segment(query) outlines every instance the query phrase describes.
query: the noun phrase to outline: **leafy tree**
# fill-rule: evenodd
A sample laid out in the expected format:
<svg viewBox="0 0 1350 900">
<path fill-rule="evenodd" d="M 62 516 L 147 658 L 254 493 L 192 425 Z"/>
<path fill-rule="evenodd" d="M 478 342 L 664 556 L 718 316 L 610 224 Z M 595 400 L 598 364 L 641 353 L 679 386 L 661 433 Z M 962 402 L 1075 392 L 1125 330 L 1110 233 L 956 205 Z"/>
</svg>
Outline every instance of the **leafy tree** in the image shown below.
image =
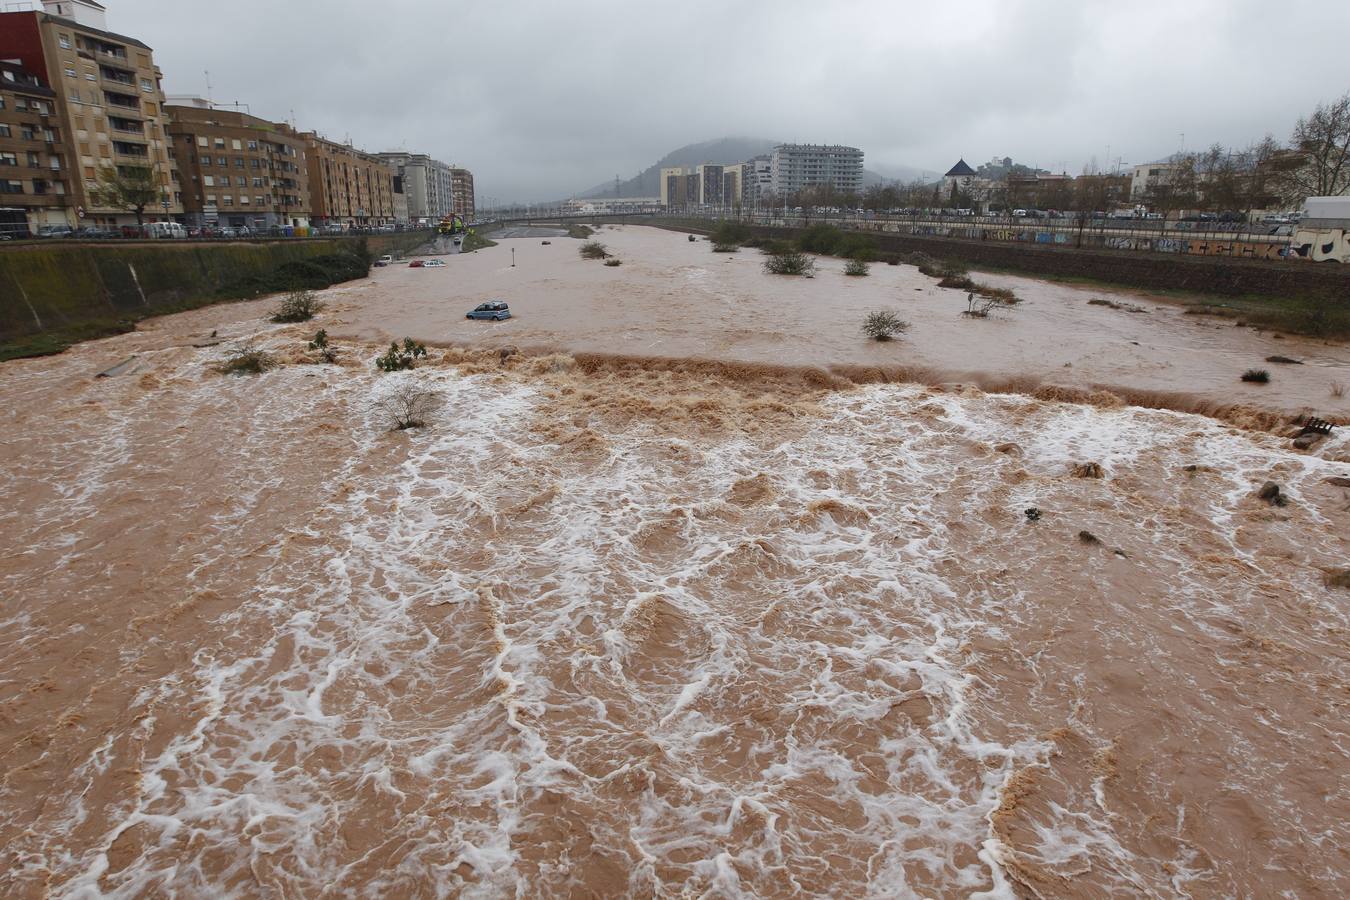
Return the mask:
<svg viewBox="0 0 1350 900">
<path fill-rule="evenodd" d="M 144 226 L 144 208 L 160 201 L 161 188 L 155 183 L 153 171 L 149 167 L 105 165 L 97 171 L 95 184 L 90 191 L 91 203 L 100 207 L 134 211 L 138 227 Z"/>
</svg>

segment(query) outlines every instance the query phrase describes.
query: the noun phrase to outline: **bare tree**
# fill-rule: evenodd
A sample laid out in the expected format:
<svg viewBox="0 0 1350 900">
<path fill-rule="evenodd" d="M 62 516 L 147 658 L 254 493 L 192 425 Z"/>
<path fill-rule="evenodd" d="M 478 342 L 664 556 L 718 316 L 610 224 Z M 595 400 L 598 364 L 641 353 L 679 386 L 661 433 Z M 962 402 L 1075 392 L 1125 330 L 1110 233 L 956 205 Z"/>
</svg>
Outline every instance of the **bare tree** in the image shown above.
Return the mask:
<svg viewBox="0 0 1350 900">
<path fill-rule="evenodd" d="M 1350 191 L 1350 91 L 1328 104 L 1319 104 L 1311 116 L 1299 120 L 1291 137 L 1292 152 L 1300 157 L 1300 164 L 1281 168 L 1277 174 L 1275 187 L 1281 198 L 1291 203 L 1299 203 L 1311 196 L 1336 196 Z"/>
<path fill-rule="evenodd" d="M 441 395 L 437 392 L 427 390 L 410 380 L 399 383 L 375 403 L 376 409 L 383 414 L 391 430 L 405 430 L 424 426 L 427 419 L 441 401 Z"/>
</svg>

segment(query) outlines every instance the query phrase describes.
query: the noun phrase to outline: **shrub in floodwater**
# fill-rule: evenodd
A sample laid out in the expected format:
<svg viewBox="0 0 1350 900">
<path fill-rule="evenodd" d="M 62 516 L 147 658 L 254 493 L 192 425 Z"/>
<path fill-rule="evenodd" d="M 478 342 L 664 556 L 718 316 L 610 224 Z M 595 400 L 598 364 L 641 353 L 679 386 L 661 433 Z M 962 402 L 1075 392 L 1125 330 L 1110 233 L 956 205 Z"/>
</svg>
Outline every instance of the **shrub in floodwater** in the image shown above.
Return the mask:
<svg viewBox="0 0 1350 900">
<path fill-rule="evenodd" d="M 741 223 L 724 220 L 719 222 L 712 232 L 710 238 L 714 245 L 714 252 L 732 252 L 725 250 L 718 250 L 718 246 L 729 246 L 733 248 L 748 241 L 752 236 L 749 228 Z"/>
<path fill-rule="evenodd" d="M 844 274 L 850 276 L 868 276 L 870 269 L 869 264 L 865 261 L 860 259 L 850 259 L 844 269 Z"/>
<path fill-rule="evenodd" d="M 696 242 L 697 240 L 696 236 L 692 234 L 691 233 L 688 237 L 688 242 Z"/>
<path fill-rule="evenodd" d="M 1262 369 L 1247 369 L 1241 376 L 1242 382 L 1259 383 L 1268 383 L 1270 379 L 1269 371 Z"/>
<path fill-rule="evenodd" d="M 417 358 L 427 358 L 427 351 L 424 345 L 415 342 L 410 338 L 405 338 L 401 348 L 396 342 L 391 342 L 389 350 L 382 356 L 377 358 L 375 362 L 377 369 L 384 372 L 390 372 L 413 369 Z"/>
<path fill-rule="evenodd" d="M 616 267 L 622 265 L 622 261 L 617 258 L 612 257 L 605 260 L 604 265 L 608 267 Z"/>
<path fill-rule="evenodd" d="M 993 310 L 1011 308 L 1021 301 L 1010 292 L 1004 289 L 985 288 L 983 294 L 980 290 L 981 286 L 975 285 L 975 289 L 968 293 L 966 310 L 962 311 L 962 315 L 975 318 L 987 318 Z"/>
<path fill-rule="evenodd" d="M 277 361 L 267 352 L 258 348 L 250 341 L 246 341 L 233 350 L 230 355 L 216 365 L 216 371 L 222 374 L 244 375 L 249 374 L 260 374 L 278 366 Z"/>
<path fill-rule="evenodd" d="M 399 431 L 425 426 L 427 419 L 441 398 L 438 393 L 424 389 L 412 382 L 403 382 L 376 402 L 376 406 L 386 418 L 390 429 Z"/>
<path fill-rule="evenodd" d="M 716 253 L 735 253 L 739 249 L 737 244 L 733 243 L 719 243 L 715 242 L 712 246 L 712 251 Z"/>
<path fill-rule="evenodd" d="M 604 244 L 596 241 L 588 241 L 579 248 L 579 252 L 582 258 L 587 259 L 607 259 L 610 255 Z"/>
<path fill-rule="evenodd" d="M 324 308 L 324 304 L 316 296 L 313 292 L 306 290 L 296 290 L 288 293 L 271 315 L 270 320 L 275 323 L 296 323 L 310 320 Z"/>
<path fill-rule="evenodd" d="M 908 329 L 909 323 L 899 317 L 896 313 L 886 310 L 870 312 L 865 318 L 862 325 L 862 331 L 867 337 L 880 342 L 893 340 L 895 336 L 904 332 Z"/>
<path fill-rule="evenodd" d="M 317 351 L 324 362 L 332 364 L 336 362 L 337 356 L 337 352 L 336 348 L 330 345 L 326 331 L 320 328 L 312 340 L 308 342 L 308 349 L 312 351 Z"/>
<path fill-rule="evenodd" d="M 764 270 L 771 274 L 802 276 L 809 276 L 814 274 L 815 266 L 814 260 L 805 254 L 794 250 L 784 250 L 786 251 L 771 254 L 764 262 Z"/>
<path fill-rule="evenodd" d="M 591 236 L 594 232 L 590 227 L 580 224 L 575 224 L 568 226 L 567 237 L 583 240 Z"/>
<path fill-rule="evenodd" d="M 806 252 L 828 255 L 833 255 L 842 243 L 845 237 L 842 231 L 835 226 L 824 223 L 818 223 L 806 229 L 796 240 L 798 248 Z"/>
</svg>

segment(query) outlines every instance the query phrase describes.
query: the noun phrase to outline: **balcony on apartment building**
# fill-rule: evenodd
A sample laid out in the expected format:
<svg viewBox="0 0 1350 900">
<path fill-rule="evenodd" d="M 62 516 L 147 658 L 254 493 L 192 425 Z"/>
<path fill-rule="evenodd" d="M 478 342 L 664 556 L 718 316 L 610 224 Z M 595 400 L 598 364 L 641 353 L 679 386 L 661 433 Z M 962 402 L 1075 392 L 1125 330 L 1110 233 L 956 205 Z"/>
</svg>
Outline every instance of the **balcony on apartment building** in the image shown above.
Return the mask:
<svg viewBox="0 0 1350 900">
<path fill-rule="evenodd" d="M 119 93 L 107 90 L 104 90 L 104 96 L 109 106 L 121 109 L 129 109 L 140 110 L 140 100 L 138 96 Z"/>
<path fill-rule="evenodd" d="M 134 89 L 136 82 L 135 72 L 113 67 L 101 64 L 99 68 L 101 76 L 105 82 L 128 86 Z"/>
</svg>

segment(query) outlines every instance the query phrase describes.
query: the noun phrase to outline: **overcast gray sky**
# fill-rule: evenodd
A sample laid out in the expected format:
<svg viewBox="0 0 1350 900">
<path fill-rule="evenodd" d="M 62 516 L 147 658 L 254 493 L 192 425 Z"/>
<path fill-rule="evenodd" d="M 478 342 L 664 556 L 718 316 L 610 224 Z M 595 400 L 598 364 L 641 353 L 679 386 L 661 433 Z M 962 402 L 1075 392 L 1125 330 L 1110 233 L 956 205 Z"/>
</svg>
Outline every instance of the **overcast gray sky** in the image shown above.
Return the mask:
<svg viewBox="0 0 1350 900">
<path fill-rule="evenodd" d="M 215 100 L 248 102 L 254 115 L 287 120 L 372 151 L 406 147 L 473 170 L 480 199 L 531 201 L 564 197 L 620 175 L 626 179 L 678 146 L 730 135 L 862 147 L 869 169 L 905 165 L 941 173 L 961 155 L 974 164 L 999 156 L 1077 174 L 1092 158 L 1137 163 L 1165 156 L 1182 146 L 1245 145 L 1269 132 L 1284 140 L 1298 116 L 1350 89 L 1350 5 L 1332 2 L 1245 0 L 1075 0 L 948 0 L 941 2 L 814 0 L 565 0 L 379 0 L 105 0 L 111 30 L 138 37 L 153 47 L 169 93 L 205 94 L 209 69 Z"/>
</svg>

